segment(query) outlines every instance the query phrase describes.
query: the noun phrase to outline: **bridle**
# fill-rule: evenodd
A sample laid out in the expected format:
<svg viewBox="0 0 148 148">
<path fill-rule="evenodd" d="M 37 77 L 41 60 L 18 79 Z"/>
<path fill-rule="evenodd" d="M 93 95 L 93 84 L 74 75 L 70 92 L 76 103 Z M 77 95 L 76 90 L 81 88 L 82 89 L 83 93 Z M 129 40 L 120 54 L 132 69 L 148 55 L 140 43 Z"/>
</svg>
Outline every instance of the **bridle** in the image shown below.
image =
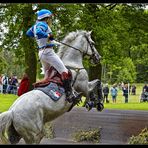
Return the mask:
<svg viewBox="0 0 148 148">
<path fill-rule="evenodd" d="M 95 62 L 96 64 L 99 59 L 98 55 L 96 54 L 93 46 L 94 46 L 89 40 L 87 36 L 85 34 L 85 39 L 86 37 L 87 42 L 89 45 L 91 49 L 92 53 L 91 57 L 90 55 L 88 55 L 87 51 L 88 53 L 88 45 L 87 48 L 86 53 L 83 54 L 83 57 L 86 55 L 90 56 L 90 59 L 93 60 L 95 59 L 96 61 Z"/>
<path fill-rule="evenodd" d="M 86 38 L 88 44 L 87 44 L 87 49 L 85 53 L 83 53 L 83 57 L 85 57 L 87 55 L 87 56 L 90 56 L 90 58 L 94 57 L 95 53 L 92 43 L 89 41 L 88 37 L 86 35 L 83 36 Z M 88 46 L 90 46 L 92 52 L 92 55 L 90 56 L 88 53 Z M 93 56 L 91 57 L 91 56 Z"/>
<path fill-rule="evenodd" d="M 78 51 L 82 54 L 83 57 L 87 56 L 86 55 L 90 57 L 90 59 L 94 59 L 95 58 L 96 60 L 97 56 L 94 50 L 93 45 L 89 40 L 87 36 L 85 34 L 84 37 L 85 37 L 88 44 L 87 45 L 86 51 L 84 52 L 83 52 L 79 49 L 68 44 L 64 43 L 60 41 L 54 40 L 62 44 L 74 49 Z M 84 67 L 82 68 L 75 68 L 70 66 L 66 66 L 67 68 L 75 71 L 76 73 L 76 75 L 72 83 L 72 87 L 76 81 L 77 77 L 80 72 L 80 70 L 85 69 Z M 88 50 L 89 46 L 90 46 L 92 53 L 91 57 L 88 53 Z"/>
</svg>

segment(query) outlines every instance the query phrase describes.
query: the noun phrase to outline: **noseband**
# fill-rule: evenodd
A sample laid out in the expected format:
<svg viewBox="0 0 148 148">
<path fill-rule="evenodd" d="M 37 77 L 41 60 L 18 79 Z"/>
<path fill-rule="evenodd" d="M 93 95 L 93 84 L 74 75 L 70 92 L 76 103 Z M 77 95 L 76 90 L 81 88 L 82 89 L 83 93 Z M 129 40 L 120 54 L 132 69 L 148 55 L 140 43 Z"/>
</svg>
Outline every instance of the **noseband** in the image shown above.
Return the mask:
<svg viewBox="0 0 148 148">
<path fill-rule="evenodd" d="M 87 36 L 85 34 L 85 37 L 87 41 L 87 42 L 89 45 L 91 49 L 92 53 L 91 57 L 87 52 L 88 52 L 88 47 L 87 45 L 87 50 L 86 51 L 83 55 L 83 57 L 87 55 L 88 57 L 89 55 L 91 60 L 92 59 L 96 58 L 96 55 L 94 50 L 93 45 L 89 40 Z"/>
</svg>

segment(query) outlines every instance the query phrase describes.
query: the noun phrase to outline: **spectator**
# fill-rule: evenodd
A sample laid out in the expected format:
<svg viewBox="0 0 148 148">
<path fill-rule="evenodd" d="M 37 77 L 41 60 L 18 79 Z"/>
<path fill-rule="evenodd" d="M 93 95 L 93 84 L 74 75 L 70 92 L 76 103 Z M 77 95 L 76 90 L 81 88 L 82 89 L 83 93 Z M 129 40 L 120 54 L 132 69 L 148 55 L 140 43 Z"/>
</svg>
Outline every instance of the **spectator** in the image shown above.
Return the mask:
<svg viewBox="0 0 148 148">
<path fill-rule="evenodd" d="M 145 85 L 144 85 L 142 90 L 143 100 L 148 101 L 147 99 L 148 97 L 148 86 L 146 82 Z"/>
<path fill-rule="evenodd" d="M 123 88 L 123 95 L 125 98 L 125 103 L 128 103 L 128 84 L 125 84 Z"/>
<path fill-rule="evenodd" d="M 129 84 L 128 88 L 129 86 L 129 94 L 131 94 L 131 85 Z M 127 85 L 128 85 L 128 84 L 127 83 Z"/>
<path fill-rule="evenodd" d="M 3 73 L 2 80 L 2 85 L 3 93 L 6 94 L 6 92 L 8 85 L 8 78 L 5 73 L 4 75 Z"/>
<path fill-rule="evenodd" d="M 1 94 L 3 90 L 2 89 L 2 76 L 0 74 L 0 92 Z"/>
<path fill-rule="evenodd" d="M 116 103 L 116 100 L 118 91 L 116 87 L 116 84 L 113 84 L 113 85 L 110 91 L 111 91 L 111 94 L 113 103 Z"/>
<path fill-rule="evenodd" d="M 9 94 L 11 94 L 12 88 L 13 88 L 11 84 L 12 79 L 13 75 L 12 74 L 9 78 L 8 76 L 8 84 L 6 92 Z"/>
<path fill-rule="evenodd" d="M 136 85 L 132 85 L 132 95 L 136 95 Z"/>
<path fill-rule="evenodd" d="M 143 90 L 141 91 L 145 92 L 148 92 L 148 87 L 146 82 L 144 86 L 143 85 Z"/>
<path fill-rule="evenodd" d="M 18 90 L 18 94 L 16 95 L 20 96 L 25 93 L 29 91 L 29 86 L 30 84 L 28 75 L 25 73 L 20 83 Z"/>
<path fill-rule="evenodd" d="M 103 101 L 104 103 L 106 98 L 106 103 L 109 103 L 108 96 L 109 92 L 109 88 L 107 82 L 104 88 L 103 86 L 103 90 L 104 98 L 103 96 L 104 99 Z"/>
<path fill-rule="evenodd" d="M 11 93 L 16 94 L 17 94 L 17 89 L 18 81 L 17 76 L 13 76 L 11 80 L 11 83 L 10 84 L 12 87 Z"/>
<path fill-rule="evenodd" d="M 124 83 L 124 82 L 121 82 L 121 88 L 123 91 Z"/>
</svg>

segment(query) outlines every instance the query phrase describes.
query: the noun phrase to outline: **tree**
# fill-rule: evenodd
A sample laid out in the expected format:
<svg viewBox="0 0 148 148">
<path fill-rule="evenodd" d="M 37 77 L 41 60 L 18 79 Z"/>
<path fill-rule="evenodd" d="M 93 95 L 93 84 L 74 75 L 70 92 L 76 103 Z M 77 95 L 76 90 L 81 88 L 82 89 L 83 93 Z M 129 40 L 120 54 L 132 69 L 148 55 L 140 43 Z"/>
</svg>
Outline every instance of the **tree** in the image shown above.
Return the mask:
<svg viewBox="0 0 148 148">
<path fill-rule="evenodd" d="M 14 52 L 16 56 L 18 56 L 16 63 L 18 64 L 19 63 L 24 65 L 25 69 L 25 71 L 28 75 L 30 79 L 30 89 L 32 89 L 32 83 L 36 81 L 36 56 L 34 42 L 30 41 L 32 39 L 28 39 L 26 36 L 26 32 L 29 27 L 30 27 L 32 20 L 34 17 L 34 13 L 32 9 L 32 4 L 1 4 L 2 7 L 3 5 L 3 15 L 1 15 L 1 21 L 2 19 L 8 29 L 8 31 L 9 32 L 5 33 L 5 37 L 3 42 L 1 46 L 3 47 L 3 50 L 8 51 L 6 50 Z M 10 64 L 13 65 L 15 65 L 15 63 Z"/>
<path fill-rule="evenodd" d="M 96 44 L 95 46 L 102 57 L 101 63 L 95 66 L 90 64 L 87 59 L 84 60 L 84 64 L 89 73 L 90 80 L 98 78 L 104 81 L 108 81 L 112 82 L 121 80 L 121 73 L 125 73 L 129 77 L 130 81 L 135 80 L 137 75 L 137 82 L 147 80 L 147 64 L 148 60 L 147 43 L 148 38 L 147 34 L 148 28 L 148 16 L 143 4 L 99 4 L 45 4 L 40 3 L 36 5 L 38 10 L 45 8 L 51 10 L 54 14 L 52 29 L 54 35 L 57 40 L 62 40 L 69 32 L 79 30 L 83 30 L 92 31 L 92 38 Z M 27 38 L 25 34 L 28 28 L 33 25 L 36 19 L 36 15 L 32 8 L 33 4 L 0 4 L 0 21 L 7 29 L 2 36 L 0 33 L 0 39 L 3 41 L 0 49 L 5 54 L 7 50 L 8 57 L 13 58 L 11 62 L 16 66 L 21 67 L 21 69 L 25 69 L 30 76 L 33 83 L 36 77 L 36 69 L 37 71 L 37 77 L 40 77 L 40 71 L 41 65 L 37 63 L 36 53 L 37 53 L 36 49 L 37 47 L 35 43 L 32 39 Z M 126 73 L 127 69 L 123 64 L 124 58 L 134 69 L 130 72 Z M 10 70 L 8 64 L 10 61 L 9 59 L 4 57 L 2 62 L 7 64 L 6 68 Z M 137 74 L 136 76 L 134 65 L 136 68 Z M 3 33 L 3 29 L 1 26 L 1 30 Z M 127 59 L 130 58 L 131 60 Z"/>
</svg>

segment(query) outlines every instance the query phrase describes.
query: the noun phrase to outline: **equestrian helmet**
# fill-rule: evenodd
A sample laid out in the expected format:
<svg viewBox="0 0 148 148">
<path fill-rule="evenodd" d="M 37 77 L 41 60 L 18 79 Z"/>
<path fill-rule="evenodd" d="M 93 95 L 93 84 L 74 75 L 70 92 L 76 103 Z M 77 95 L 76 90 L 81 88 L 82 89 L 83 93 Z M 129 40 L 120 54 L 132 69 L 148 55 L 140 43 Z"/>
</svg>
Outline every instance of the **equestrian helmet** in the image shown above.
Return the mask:
<svg viewBox="0 0 148 148">
<path fill-rule="evenodd" d="M 37 19 L 40 20 L 47 17 L 51 17 L 52 16 L 52 12 L 46 9 L 43 9 L 37 12 Z"/>
</svg>

